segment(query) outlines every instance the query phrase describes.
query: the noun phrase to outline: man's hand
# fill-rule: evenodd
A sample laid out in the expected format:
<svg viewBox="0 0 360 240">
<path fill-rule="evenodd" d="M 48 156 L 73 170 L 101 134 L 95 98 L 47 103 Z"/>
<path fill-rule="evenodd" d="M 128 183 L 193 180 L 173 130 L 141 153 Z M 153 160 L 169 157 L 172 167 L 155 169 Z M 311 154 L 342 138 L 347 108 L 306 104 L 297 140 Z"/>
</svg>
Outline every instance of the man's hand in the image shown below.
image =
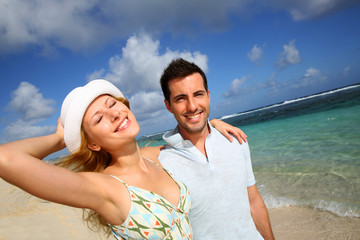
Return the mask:
<svg viewBox="0 0 360 240">
<path fill-rule="evenodd" d="M 239 128 L 233 126 L 229 124 L 218 119 L 212 119 L 210 122 L 212 126 L 218 130 L 221 133 L 231 142 L 233 141 L 233 138 L 231 134 L 232 134 L 237 138 L 241 145 L 242 143 L 242 141 L 247 142 L 247 137 L 245 133 Z"/>
</svg>

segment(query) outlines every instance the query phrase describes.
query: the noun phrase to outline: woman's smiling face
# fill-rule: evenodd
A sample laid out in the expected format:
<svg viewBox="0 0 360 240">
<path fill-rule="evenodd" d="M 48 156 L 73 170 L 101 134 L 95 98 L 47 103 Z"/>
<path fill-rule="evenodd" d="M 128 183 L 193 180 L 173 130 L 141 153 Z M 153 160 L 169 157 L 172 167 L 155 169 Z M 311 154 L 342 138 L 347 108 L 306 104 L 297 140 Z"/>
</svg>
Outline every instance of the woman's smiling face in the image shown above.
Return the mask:
<svg viewBox="0 0 360 240">
<path fill-rule="evenodd" d="M 82 125 L 88 137 L 89 147 L 92 150 L 96 151 L 103 149 L 109 152 L 117 150 L 124 144 L 134 141 L 136 136 L 139 132 L 140 128 L 134 116 L 128 107 L 111 96 L 107 95 L 101 95 L 94 100 L 88 107 L 84 115 Z"/>
</svg>

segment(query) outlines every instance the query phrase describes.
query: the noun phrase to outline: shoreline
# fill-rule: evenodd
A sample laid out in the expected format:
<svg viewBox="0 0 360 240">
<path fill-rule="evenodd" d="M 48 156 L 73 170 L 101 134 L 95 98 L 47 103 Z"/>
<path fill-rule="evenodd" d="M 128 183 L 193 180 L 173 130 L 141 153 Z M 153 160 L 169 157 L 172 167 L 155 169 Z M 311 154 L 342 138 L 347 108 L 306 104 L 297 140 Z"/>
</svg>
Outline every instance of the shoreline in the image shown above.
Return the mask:
<svg viewBox="0 0 360 240">
<path fill-rule="evenodd" d="M 34 197 L 18 188 L 11 185 L 0 179 L 0 240 L 16 240 L 20 239 L 37 240 L 48 240 L 46 239 L 61 240 L 66 239 L 70 240 L 87 239 L 92 240 L 99 239 L 103 240 L 112 239 L 112 235 L 108 238 L 103 234 L 95 233 L 88 229 L 86 225 L 82 220 L 82 210 L 53 203 Z M 303 239 L 310 240 L 335 239 L 360 240 L 360 218 L 342 217 L 327 211 L 317 209 L 313 209 L 309 207 L 291 206 L 287 207 L 272 208 L 268 209 L 271 223 L 276 240 L 298 240 Z"/>
</svg>

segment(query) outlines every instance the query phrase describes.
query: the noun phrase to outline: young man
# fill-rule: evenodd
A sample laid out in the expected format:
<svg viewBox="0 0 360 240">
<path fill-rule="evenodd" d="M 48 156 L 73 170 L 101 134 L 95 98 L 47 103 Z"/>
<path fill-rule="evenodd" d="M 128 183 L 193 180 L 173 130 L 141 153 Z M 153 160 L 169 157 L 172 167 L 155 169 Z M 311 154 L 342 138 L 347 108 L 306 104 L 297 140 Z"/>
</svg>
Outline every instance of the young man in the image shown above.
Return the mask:
<svg viewBox="0 0 360 240">
<path fill-rule="evenodd" d="M 165 100 L 166 107 L 176 118 L 178 125 L 174 130 L 165 133 L 163 137 L 167 144 L 160 152 L 159 159 L 164 167 L 188 186 L 192 199 L 192 206 L 189 215 L 194 234 L 194 239 L 252 239 L 274 239 L 266 207 L 257 189 L 251 163 L 249 147 L 247 143 L 240 144 L 237 140 L 231 142 L 209 124 L 208 120 L 210 109 L 210 95 L 205 74 L 198 66 L 182 59 L 178 59 L 171 62 L 164 71 L 160 81 Z"/>
</svg>

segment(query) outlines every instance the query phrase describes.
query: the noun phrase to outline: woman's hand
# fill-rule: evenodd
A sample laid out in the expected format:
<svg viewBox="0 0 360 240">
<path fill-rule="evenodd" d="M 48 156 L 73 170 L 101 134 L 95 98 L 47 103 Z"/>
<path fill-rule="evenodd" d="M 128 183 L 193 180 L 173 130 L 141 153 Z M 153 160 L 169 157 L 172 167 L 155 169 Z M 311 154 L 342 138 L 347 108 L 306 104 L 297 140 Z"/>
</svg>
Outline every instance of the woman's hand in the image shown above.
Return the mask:
<svg viewBox="0 0 360 240">
<path fill-rule="evenodd" d="M 64 128 L 61 122 L 61 118 L 59 116 L 57 123 L 57 128 L 55 134 L 56 135 L 57 135 L 60 141 L 60 144 L 62 148 L 65 148 L 66 146 L 64 140 Z"/>
<path fill-rule="evenodd" d="M 210 122 L 213 127 L 215 128 L 227 138 L 228 138 L 231 143 L 233 140 L 232 134 L 237 138 L 241 145 L 242 143 L 242 141 L 247 142 L 247 137 L 245 133 L 239 128 L 233 126 L 229 124 L 218 119 L 212 119 Z"/>
</svg>

